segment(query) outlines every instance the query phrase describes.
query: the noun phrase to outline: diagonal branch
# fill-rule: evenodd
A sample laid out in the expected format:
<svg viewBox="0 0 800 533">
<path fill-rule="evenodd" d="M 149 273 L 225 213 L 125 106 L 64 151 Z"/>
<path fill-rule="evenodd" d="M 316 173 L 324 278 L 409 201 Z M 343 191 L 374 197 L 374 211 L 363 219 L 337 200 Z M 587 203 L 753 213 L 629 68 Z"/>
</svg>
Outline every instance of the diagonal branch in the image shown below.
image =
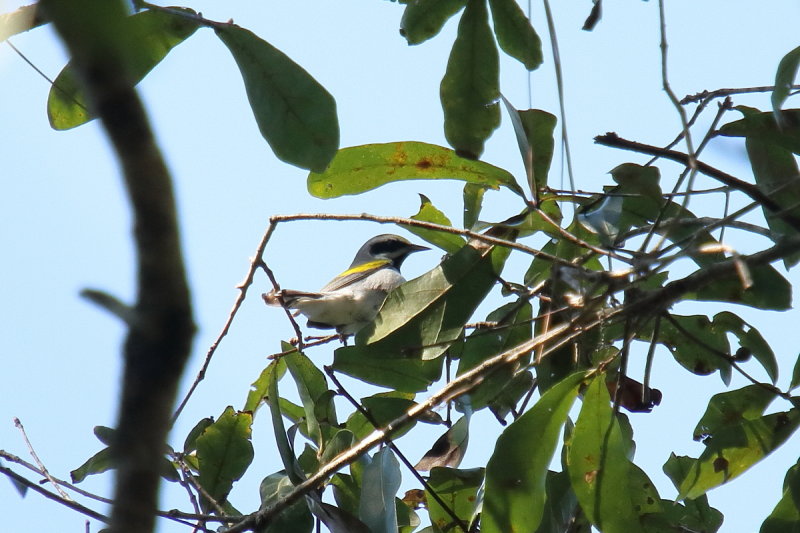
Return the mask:
<svg viewBox="0 0 800 533">
<path fill-rule="evenodd" d="M 800 219 L 784 211 L 780 205 L 755 185 L 744 181 L 700 161 L 696 161 L 698 171 L 724 184 L 745 194 L 758 203 L 780 217 L 795 230 L 800 231 Z M 684 153 L 621 138 L 616 133 L 610 132 L 595 137 L 595 143 L 603 145 L 655 156 L 674 161 L 688 166 L 690 162 L 689 156 Z"/>
</svg>

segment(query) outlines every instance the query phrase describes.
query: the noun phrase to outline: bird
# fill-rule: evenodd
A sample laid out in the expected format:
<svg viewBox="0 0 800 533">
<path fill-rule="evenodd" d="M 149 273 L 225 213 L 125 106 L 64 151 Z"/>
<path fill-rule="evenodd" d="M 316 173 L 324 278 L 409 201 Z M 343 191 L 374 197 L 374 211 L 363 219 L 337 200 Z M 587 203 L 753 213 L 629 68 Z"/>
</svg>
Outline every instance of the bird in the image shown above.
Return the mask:
<svg viewBox="0 0 800 533">
<path fill-rule="evenodd" d="M 275 289 L 261 295 L 266 304 L 296 310 L 295 315 L 302 314 L 308 319 L 307 326 L 319 329 L 335 329 L 342 337 L 354 334 L 374 319 L 389 293 L 405 281 L 400 272 L 401 265 L 410 254 L 430 248 L 415 244 L 402 237 L 392 234 L 382 234 L 369 239 L 357 252 L 349 268 L 334 278 L 316 293 L 286 289 Z"/>
</svg>

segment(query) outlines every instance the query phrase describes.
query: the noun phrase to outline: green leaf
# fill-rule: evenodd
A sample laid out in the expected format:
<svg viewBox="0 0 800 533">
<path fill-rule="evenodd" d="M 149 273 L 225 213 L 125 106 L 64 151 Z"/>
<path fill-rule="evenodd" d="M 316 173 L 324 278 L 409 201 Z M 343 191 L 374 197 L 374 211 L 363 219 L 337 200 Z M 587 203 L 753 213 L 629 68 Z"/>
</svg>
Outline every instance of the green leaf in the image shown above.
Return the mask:
<svg viewBox="0 0 800 533">
<path fill-rule="evenodd" d="M 479 468 L 462 470 L 443 467 L 435 467 L 430 472 L 428 483 L 431 490 L 435 492 L 448 508 L 465 523 L 469 524 L 475 511 L 475 504 L 478 490 L 484 479 L 484 468 Z M 430 491 L 426 489 L 427 495 L 427 504 L 431 523 L 441 531 L 459 531 L 459 527 L 454 527 L 453 518 L 448 514 L 437 500 L 432 497 Z"/>
<path fill-rule="evenodd" d="M 426 390 L 434 382 L 440 379 L 442 371 L 442 359 L 424 360 L 417 357 L 411 358 L 402 358 L 402 354 L 392 352 L 383 357 L 376 356 L 379 352 L 372 346 L 357 346 L 339 348 L 334 353 L 333 369 L 366 382 L 404 392 L 417 392 Z"/>
<path fill-rule="evenodd" d="M 466 338 L 456 374 L 461 375 L 474 368 L 488 359 L 528 340 L 532 337 L 532 305 L 528 302 L 512 302 L 492 311 L 487 317 L 487 322 L 496 322 L 498 328 L 476 329 Z M 527 358 L 523 358 L 514 366 L 506 365 L 499 367 L 492 373 L 486 376 L 470 393 L 471 408 L 477 411 L 487 406 L 503 392 L 522 366 L 527 365 Z"/>
<path fill-rule="evenodd" d="M 464 187 L 463 194 L 464 211 L 463 220 L 465 229 L 472 229 L 478 221 L 482 207 L 483 197 L 487 187 L 471 183 L 467 183 Z"/>
<path fill-rule="evenodd" d="M 545 486 L 548 469 L 557 445 L 561 428 L 576 397 L 584 375 L 580 373 L 570 376 L 548 390 L 531 409 L 507 427 L 497 440 L 495 449 L 487 465 L 485 498 L 483 506 L 481 529 L 482 533 L 505 533 L 516 530 L 518 525 L 524 524 L 527 530 L 534 531 L 542 520 L 545 503 Z"/>
<path fill-rule="evenodd" d="M 108 446 L 112 445 L 116 430 L 112 428 L 104 426 L 96 426 L 93 428 L 93 432 L 100 442 Z"/>
<path fill-rule="evenodd" d="M 476 160 L 483 151 L 485 141 L 500 124 L 500 115 L 497 100 L 499 96 L 499 62 L 497 49 L 489 25 L 485 0 L 469 0 L 460 21 L 457 36 L 449 58 L 446 72 L 440 86 L 440 95 L 444 113 L 446 139 L 459 155 Z"/>
<path fill-rule="evenodd" d="M 441 436 L 435 442 L 431 447 L 414 467 L 417 471 L 428 471 L 438 467 L 450 467 L 457 468 L 462 460 L 467 448 L 469 439 L 469 424 L 470 416 L 464 415 Z"/>
<path fill-rule="evenodd" d="M 266 527 L 254 530 L 260 533 L 312 533 L 314 522 L 306 500 L 301 498 L 273 518 Z M 260 509 L 265 509 L 273 505 L 289 494 L 295 487 L 283 471 L 270 475 L 263 479 L 259 489 L 261 500 Z"/>
<path fill-rule="evenodd" d="M 134 85 L 140 81 L 176 46 L 193 34 L 198 27 L 197 23 L 187 18 L 162 11 L 144 11 L 126 18 L 121 29 L 127 34 L 134 46 L 126 47 L 127 51 L 125 58 L 129 75 Z M 68 64 L 55 79 L 48 96 L 47 107 L 47 114 L 52 128 L 58 130 L 71 129 L 87 122 L 93 118 L 87 99 L 72 66 Z M 174 8 L 190 14 L 196 14 L 189 8 Z"/>
<path fill-rule="evenodd" d="M 798 355 L 793 370 L 792 378 L 790 384 L 790 389 L 794 389 L 800 386 L 800 355 Z"/>
<path fill-rule="evenodd" d="M 463 333 L 464 325 L 494 284 L 508 254 L 508 249 L 478 245 L 480 249 L 467 245 L 429 272 L 401 286 L 390 293 L 374 322 L 357 333 L 355 346 L 339 348 L 335 353 L 333 368 L 374 384 L 409 392 L 424 390 L 441 375 L 441 356 Z M 504 236 L 513 236 L 513 232 L 505 231 Z"/>
<path fill-rule="evenodd" d="M 752 354 L 755 358 L 764 368 L 774 385 L 778 377 L 778 364 L 774 353 L 769 345 L 761 335 L 759 331 L 733 313 L 725 311 L 721 312 L 714 316 L 713 322 L 715 326 L 731 333 L 737 337 L 740 345 L 740 350 L 745 350 L 748 355 Z"/>
<path fill-rule="evenodd" d="M 684 299 L 690 299 L 736 303 L 747 305 L 758 309 L 771 310 L 787 310 L 792 308 L 792 286 L 772 265 L 758 265 L 749 268 L 752 285 L 746 288 L 739 277 L 722 277 L 692 293 L 684 293 Z"/>
<path fill-rule="evenodd" d="M 535 533 L 562 533 L 567 531 L 584 532 L 590 532 L 590 527 L 581 513 L 577 512 L 577 500 L 572 489 L 567 471 L 561 472 L 548 471 L 546 482 L 546 499 L 542 522 L 541 522 Z"/>
<path fill-rule="evenodd" d="M 800 47 L 797 47 L 785 55 L 780 62 L 776 73 L 775 82 L 775 87 L 772 93 L 771 99 L 774 113 L 776 120 L 779 120 L 781 107 L 790 94 L 800 63 Z"/>
<path fill-rule="evenodd" d="M 305 477 L 292 448 L 292 444 L 289 439 L 283 421 L 283 413 L 284 405 L 293 411 L 295 419 L 299 418 L 299 409 L 295 409 L 294 405 L 280 397 L 278 391 L 278 380 L 277 373 L 272 373 L 270 378 L 267 396 L 267 401 L 270 408 L 273 430 L 277 448 L 287 474 L 294 483 L 298 484 L 305 480 Z"/>
<path fill-rule="evenodd" d="M 706 412 L 696 426 L 693 437 L 696 441 L 710 436 L 729 425 L 737 425 L 747 420 L 753 420 L 761 417 L 768 406 L 776 397 L 776 393 L 758 385 L 753 384 L 737 390 L 720 393 L 715 395 L 710 399 Z"/>
<path fill-rule="evenodd" d="M 628 458 L 629 444 L 623 435 L 619 422 L 613 414 L 604 374 L 595 378 L 584 395 L 583 405 L 574 429 L 568 453 L 569 473 L 573 488 L 583 511 L 595 527 L 605 533 L 640 531 L 640 525 L 631 496 L 630 480 L 634 469 Z"/>
<path fill-rule="evenodd" d="M 691 531 L 703 531 L 709 533 L 713 533 L 721 527 L 723 520 L 723 515 L 716 509 L 709 506 L 707 496 L 702 495 L 695 499 L 685 498 L 683 506 L 674 502 L 665 503 L 664 508 L 668 513 L 675 509 L 679 510 L 677 519 L 675 523 Z M 672 481 L 677 489 L 696 460 L 685 456 L 678 457 L 673 453 L 664 465 L 663 470 Z"/>
<path fill-rule="evenodd" d="M 80 466 L 76 469 L 70 472 L 70 476 L 73 483 L 81 483 L 86 477 L 90 475 L 102 473 L 115 468 L 115 464 L 112 458 L 111 448 L 104 448 L 95 454 Z"/>
<path fill-rule="evenodd" d="M 320 172 L 326 168 L 336 153 L 339 143 L 339 130 L 335 100 L 313 77 L 279 50 L 247 30 L 231 24 L 215 27 L 217 35 L 229 49 L 241 72 L 250 104 L 261 133 L 279 159 L 299 167 Z"/>
<path fill-rule="evenodd" d="M 504 52 L 518 60 L 530 71 L 539 67 L 543 59 L 541 45 L 541 41 L 524 12 L 516 0 L 489 0 L 494 24 L 494 28 L 498 43 Z"/>
<path fill-rule="evenodd" d="M 407 141 L 381 144 L 370 144 L 340 149 L 325 172 L 313 172 L 309 174 L 307 184 L 308 192 L 316 197 L 328 199 L 346 195 L 360 194 L 391 182 L 418 179 L 455 179 L 494 189 L 504 186 L 522 196 L 521 190 L 509 172 L 484 162 L 461 158 L 451 149 L 422 142 Z"/>
<path fill-rule="evenodd" d="M 385 447 L 374 454 L 371 460 L 364 470 L 361 488 L 361 495 L 359 510 L 359 517 L 369 528 L 372 533 L 397 533 L 397 518 L 395 504 L 395 496 L 400 486 L 402 476 L 399 467 L 399 463 L 389 447 Z"/>
<path fill-rule="evenodd" d="M 757 109 L 745 106 L 736 106 L 735 109 L 743 114 L 745 118 L 723 125 L 719 130 L 719 134 L 724 136 L 739 137 L 754 137 L 766 142 L 774 143 L 796 154 L 800 154 L 800 109 L 791 109 L 780 111 L 781 128 L 777 126 L 773 112 L 763 112 Z"/>
<path fill-rule="evenodd" d="M 785 480 L 783 494 L 777 505 L 761 526 L 760 533 L 800 533 L 800 506 L 798 506 L 798 499 L 800 499 L 800 467 L 796 464 L 788 470 Z"/>
<path fill-rule="evenodd" d="M 412 226 L 407 226 L 403 225 L 404 228 L 430 243 L 442 249 L 446 252 L 450 254 L 456 253 L 465 243 L 464 239 L 459 235 Z M 427 196 L 420 194 L 421 205 L 418 213 L 410 217 L 414 220 L 429 222 L 444 226 L 453 227 L 447 216 L 433 205 Z"/>
<path fill-rule="evenodd" d="M 529 189 L 535 195 L 547 185 L 547 180 L 554 150 L 554 141 L 553 132 L 558 119 L 553 115 L 544 111 L 533 109 L 521 111 L 514 108 L 502 94 L 501 98 L 510 117 L 526 172 Z"/>
<path fill-rule="evenodd" d="M 256 412 L 261 405 L 263 399 L 267 397 L 269 385 L 273 372 L 277 372 L 277 378 L 279 381 L 286 371 L 286 364 L 281 357 L 269 363 L 260 374 L 256 381 L 252 383 L 251 388 L 248 392 L 243 411 L 251 411 L 255 417 Z"/>
<path fill-rule="evenodd" d="M 195 451 L 197 446 L 196 441 L 210 425 L 214 423 L 213 417 L 207 417 L 200 420 L 190 431 L 185 439 L 183 451 L 184 454 L 189 454 Z"/>
<path fill-rule="evenodd" d="M 712 434 L 704 442 L 706 449 L 692 466 L 680 486 L 680 498 L 696 498 L 711 489 L 735 478 L 776 449 L 795 431 L 800 423 L 800 413 L 796 408 L 785 412 L 780 412 L 753 419 L 742 419 L 740 423 L 727 425 Z"/>
<path fill-rule="evenodd" d="M 321 449 L 326 439 L 324 439 L 322 426 L 333 426 L 337 425 L 336 415 L 332 397 L 329 392 L 324 374 L 312 363 L 308 357 L 298 351 L 294 351 L 281 357 L 286 363 L 288 369 L 294 380 L 305 411 L 305 416 L 309 435 Z"/>
<path fill-rule="evenodd" d="M 247 412 L 236 412 L 230 405 L 216 421 L 206 429 L 196 442 L 199 471 L 198 482 L 217 503 L 223 503 L 231 489 L 234 481 L 238 480 L 245 472 L 252 461 L 254 454 L 251 437 L 252 414 Z M 207 500 L 201 499 L 205 511 L 213 509 Z"/>
<path fill-rule="evenodd" d="M 659 334 L 658 342 L 667 347 L 675 358 L 678 363 L 691 372 L 698 375 L 710 375 L 719 369 L 721 377 L 725 383 L 730 383 L 731 367 L 728 357 L 730 353 L 730 348 L 725 330 L 711 322 L 707 316 L 703 315 L 682 316 L 676 315 L 670 315 L 674 322 L 667 320 L 662 320 Z"/>
<path fill-rule="evenodd" d="M 377 428 L 359 411 L 355 411 L 347 420 L 346 427 L 353 432 L 357 440 L 361 440 L 376 429 L 381 428 L 404 413 L 416 404 L 413 400 L 413 395 L 395 391 L 382 393 L 361 399 L 361 403 L 376 423 Z M 398 438 L 409 431 L 416 423 L 412 422 L 405 426 L 392 436 Z"/>
<path fill-rule="evenodd" d="M 431 38 L 439 33 L 446 22 L 464 7 L 466 0 L 410 0 L 407 4 L 400 23 L 400 34 L 405 37 L 409 45 L 419 44 Z"/>
</svg>

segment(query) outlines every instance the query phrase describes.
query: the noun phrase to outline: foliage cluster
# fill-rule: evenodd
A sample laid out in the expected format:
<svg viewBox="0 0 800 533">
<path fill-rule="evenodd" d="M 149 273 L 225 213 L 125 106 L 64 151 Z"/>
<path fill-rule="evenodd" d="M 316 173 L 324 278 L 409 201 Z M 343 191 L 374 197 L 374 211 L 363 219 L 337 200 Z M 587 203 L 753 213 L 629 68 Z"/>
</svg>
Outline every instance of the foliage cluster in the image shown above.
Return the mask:
<svg viewBox="0 0 800 533">
<path fill-rule="evenodd" d="M 400 31 L 410 45 L 435 37 L 450 18 L 459 16 L 457 36 L 440 86 L 448 148 L 412 141 L 339 148 L 336 101 L 312 76 L 269 43 L 236 24 L 210 21 L 188 8 L 164 8 L 140 1 L 121 27 L 123 62 L 136 82 L 198 29 L 211 29 L 235 58 L 262 135 L 280 159 L 309 170 L 308 192 L 320 198 L 359 194 L 396 180 L 463 180 L 463 219 L 456 225 L 424 195 L 418 213 L 394 222 L 447 253 L 440 265 L 390 294 L 375 322 L 357 334 L 353 343 L 335 349 L 331 366 L 320 369 L 306 356 L 304 343 L 286 344 L 253 384 L 243 405 L 199 421 L 181 446 L 170 447 L 163 459 L 163 479 L 187 486 L 196 505 L 194 513 L 172 513 L 172 518 L 195 521 L 201 529 L 220 521 L 231 531 L 311 532 L 317 519 L 333 532 L 397 532 L 425 531 L 540 532 L 717 531 L 724 517 L 709 504 L 705 493 L 750 469 L 795 433 L 800 417 L 793 389 L 800 385 L 800 367 L 795 367 L 789 391 L 776 388 L 779 366 L 773 350 L 756 328 L 732 311 L 681 316 L 671 309 L 679 301 L 724 302 L 766 311 L 787 310 L 791 305 L 791 286 L 773 263 L 780 260 L 788 270 L 800 262 L 800 189 L 795 155 L 800 153 L 800 110 L 784 109 L 800 62 L 800 47 L 786 55 L 776 73 L 772 110 L 760 110 L 722 102 L 712 127 L 693 148 L 694 121 L 719 94 L 707 94 L 680 107 L 696 106 L 674 144 L 686 140 L 687 152 L 627 141 L 609 133 L 597 142 L 654 156 L 651 164 L 622 163 L 610 172 L 614 181 L 595 195 L 556 190 L 549 182 L 556 140 L 557 117 L 540 109 L 517 110 L 500 94 L 498 48 L 532 71 L 543 61 L 540 38 L 515 0 L 415 0 L 406 3 Z M 694 434 L 706 446 L 700 457 L 670 456 L 663 466 L 678 492 L 673 500 L 658 493 L 647 473 L 635 464 L 634 430 L 623 410 L 647 413 L 658 405 L 662 393 L 650 386 L 650 369 L 657 350 L 667 351 L 688 373 L 718 376 L 726 385 L 737 371 L 753 384 L 712 397 Z M 261 509 L 248 514 L 227 498 L 254 458 L 251 424 L 262 407 L 269 412 L 284 469 L 266 476 L 261 485 Z M 52 127 L 67 130 L 91 120 L 94 113 L 76 74 L 68 64 L 55 81 L 47 105 Z M 404 458 L 390 440 L 423 422 L 449 426 L 420 463 L 410 469 L 424 487 L 398 498 Z M 522 178 L 478 159 L 505 108 L 516 134 L 526 173 Z M 702 150 L 718 136 L 743 138 L 756 183 L 730 176 L 699 161 Z M 471 415 L 489 409 L 504 427 L 486 467 L 459 469 L 469 439 Z M 686 205 L 698 172 L 721 182 L 713 193 L 748 197 L 747 208 L 717 216 L 693 214 Z M 800 527 L 797 467 L 787 472 L 784 495 L 760 531 L 774 533 Z M 504 220 L 492 222 L 480 218 L 484 192 L 502 187 L 517 195 Z M 73 471 L 73 483 L 116 467 L 110 446 Z M 389 390 L 357 401 L 344 391 L 335 376 L 340 373 Z M 724 244 L 724 231 L 751 232 L 765 248 L 742 256 Z M 682 161 L 686 171 L 666 186 L 655 163 L 660 158 Z M 502 269 L 512 254 L 530 257 L 523 279 L 505 279 Z M 468 325 L 482 301 L 498 292 L 505 302 L 476 325 Z M 648 360 L 644 376 L 629 376 L 628 360 L 635 351 Z M 742 222 L 740 217 L 756 208 L 764 212 L 765 228 Z M 432 409 L 448 402 L 459 412 L 458 420 L 443 420 Z M 333 402 L 338 394 L 353 400 L 353 410 L 343 417 Z M 278 385 L 295 387 L 302 403 L 295 404 L 282 395 Z M 98 427 L 97 438 L 111 445 L 115 430 Z M 548 238 L 541 250 L 526 244 L 541 234 Z M 561 470 L 550 470 L 554 457 L 560 457 Z"/>
</svg>

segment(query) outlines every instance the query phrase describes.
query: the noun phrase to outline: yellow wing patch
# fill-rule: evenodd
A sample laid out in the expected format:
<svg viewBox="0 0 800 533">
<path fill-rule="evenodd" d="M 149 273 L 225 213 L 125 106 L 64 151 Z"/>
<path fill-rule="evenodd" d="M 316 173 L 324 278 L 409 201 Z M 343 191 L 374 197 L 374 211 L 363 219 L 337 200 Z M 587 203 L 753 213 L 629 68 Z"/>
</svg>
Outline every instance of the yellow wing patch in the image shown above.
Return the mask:
<svg viewBox="0 0 800 533">
<path fill-rule="evenodd" d="M 368 262 L 351 268 L 337 276 L 337 278 L 341 278 L 350 275 L 372 270 L 385 266 L 392 262 L 387 259 L 382 259 Z"/>
</svg>

